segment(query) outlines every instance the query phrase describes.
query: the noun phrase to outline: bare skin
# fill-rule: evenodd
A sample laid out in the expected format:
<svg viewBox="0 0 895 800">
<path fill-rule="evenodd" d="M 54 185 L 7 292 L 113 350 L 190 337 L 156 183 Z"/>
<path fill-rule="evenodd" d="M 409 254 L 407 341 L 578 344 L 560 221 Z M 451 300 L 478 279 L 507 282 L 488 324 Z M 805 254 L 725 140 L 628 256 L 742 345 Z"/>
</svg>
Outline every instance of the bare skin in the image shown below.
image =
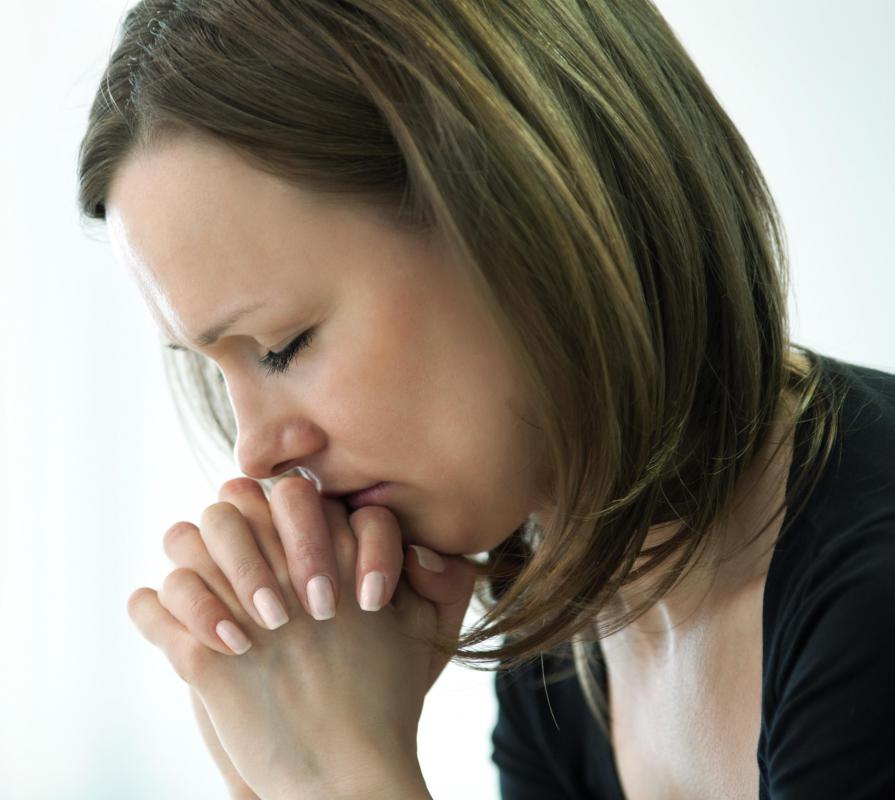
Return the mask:
<svg viewBox="0 0 895 800">
<path fill-rule="evenodd" d="M 385 579 L 374 609 L 391 601 L 406 563 L 405 545 L 418 544 L 449 557 L 483 552 L 496 546 L 538 509 L 544 482 L 542 444 L 529 424 L 525 390 L 494 325 L 471 283 L 437 238 L 411 237 L 393 228 L 368 209 L 329 202 L 301 192 L 249 166 L 226 148 L 202 140 L 184 139 L 130 159 L 120 168 L 109 192 L 107 222 L 113 249 L 137 282 L 166 341 L 198 351 L 216 362 L 224 377 L 239 431 L 235 455 L 246 478 L 227 483 L 221 494 L 251 525 L 251 480 L 285 474 L 299 465 L 317 479 L 323 491 L 343 493 L 388 480 L 387 523 L 358 538 L 355 592 L 360 603 L 365 575 L 378 571 Z M 233 544 L 212 554 L 251 622 L 268 628 L 252 600 L 257 589 L 268 587 L 281 599 L 290 583 L 305 613 L 326 620 L 310 602 L 307 583 L 318 575 L 330 578 L 336 606 L 340 601 L 337 560 L 325 524 L 310 524 L 281 530 L 289 575 L 275 575 L 254 550 Z M 606 647 L 620 669 L 626 652 L 640 654 L 635 663 L 685 662 L 684 620 L 708 584 L 696 579 L 681 588 Z M 729 608 L 762 580 L 762 562 L 752 550 L 731 564 L 705 608 Z M 449 605 L 460 595 L 449 585 L 453 573 L 461 583 L 467 575 L 451 565 L 443 576 L 423 571 L 416 561 L 407 573 L 414 590 L 434 603 Z M 267 375 L 257 361 L 270 352 L 279 352 L 310 328 L 314 336 L 283 374 Z M 197 336 L 243 306 L 253 307 L 212 343 L 198 344 Z M 236 580 L 247 559 L 258 566 L 247 579 Z M 685 641 L 695 641 L 708 626 L 693 625 Z M 230 653 L 211 631 L 202 631 L 212 646 Z M 643 685 L 655 684 L 656 674 L 641 673 Z M 463 611 L 451 608 L 458 625 Z M 234 618 L 221 606 L 220 618 Z M 755 519 L 746 513 L 746 530 Z"/>
<path fill-rule="evenodd" d="M 787 392 L 779 406 L 770 434 L 747 471 L 742 475 L 735 490 L 734 513 L 729 524 L 714 531 L 713 538 L 717 545 L 697 568 L 660 601 L 622 632 L 603 641 L 610 649 L 617 642 L 636 650 L 638 659 L 647 658 L 659 665 L 673 662 L 677 650 L 686 640 L 687 632 L 692 628 L 700 629 L 706 617 L 710 618 L 732 598 L 765 576 L 773 554 L 773 543 L 783 519 L 782 512 L 771 522 L 770 516 L 782 502 L 793 452 L 794 429 L 785 434 L 795 417 L 797 401 Z M 681 526 L 667 525 L 653 527 L 643 547 L 652 546 L 670 537 Z M 643 591 L 658 582 L 657 576 L 647 576 L 626 588 L 622 595 Z M 769 522 L 767 530 L 745 550 L 730 558 L 731 554 Z M 792 358 L 802 372 L 808 367 L 807 361 L 798 353 Z M 712 560 L 720 552 L 728 558 L 716 569 Z M 647 559 L 641 557 L 635 564 L 639 566 Z M 784 443 L 773 453 L 781 439 Z"/>
<path fill-rule="evenodd" d="M 235 455 L 243 473 L 254 480 L 281 475 L 298 465 L 318 478 L 323 492 L 345 493 L 386 481 L 392 485 L 387 504 L 401 521 L 406 541 L 449 554 L 478 553 L 495 546 L 526 520 L 542 480 L 540 441 L 530 424 L 524 388 L 494 323 L 465 273 L 439 239 L 408 236 L 366 209 L 304 193 L 248 165 L 222 146 L 189 139 L 127 160 L 113 179 L 107 203 L 108 232 L 114 251 L 136 280 L 166 341 L 196 350 L 216 362 L 224 376 L 238 426 Z M 278 352 L 310 327 L 315 334 L 306 348 L 297 352 L 285 373 L 268 375 L 257 361 L 270 351 Z M 194 344 L 199 333 L 223 320 L 234 307 L 258 305 L 209 345 Z M 309 556 L 310 573 L 333 575 L 334 564 L 321 546 L 321 557 Z"/>
<path fill-rule="evenodd" d="M 109 235 L 116 253 L 138 282 L 153 315 L 168 339 L 213 358 L 223 373 L 238 424 L 237 459 L 246 477 L 265 478 L 285 473 L 298 464 L 318 477 L 324 491 L 346 491 L 389 480 L 393 491 L 385 504 L 401 522 L 403 544 L 421 544 L 444 554 L 475 554 L 493 548 L 538 509 L 536 500 L 543 485 L 542 445 L 527 424 L 523 388 L 495 329 L 471 285 L 437 241 L 408 238 L 365 211 L 322 202 L 248 166 L 226 149 L 203 141 L 185 140 L 126 162 L 112 184 L 107 205 Z M 681 587 L 638 621 L 631 631 L 672 630 L 689 612 L 708 584 L 704 576 Z M 256 360 L 270 350 L 277 351 L 311 325 L 318 328 L 308 348 L 299 352 L 284 375 L 266 376 Z M 331 547 L 320 536 L 300 542 L 308 557 L 301 576 L 335 575 Z M 210 346 L 193 346 L 191 340 L 237 305 L 259 305 Z M 393 588 L 400 566 L 399 550 L 386 546 L 369 559 L 386 569 L 387 585 Z M 729 566 L 730 575 L 748 574 L 755 548 Z M 668 535 L 668 528 L 656 527 L 646 544 Z M 740 493 L 754 494 L 745 475 Z"/>
<path fill-rule="evenodd" d="M 540 443 L 527 421 L 523 388 L 497 330 L 465 274 L 436 239 L 407 236 L 367 209 L 323 202 L 250 167 L 222 146 L 189 139 L 127 161 L 114 178 L 106 205 L 112 248 L 137 282 L 166 340 L 198 351 L 218 364 L 239 426 L 235 456 L 245 477 L 226 482 L 209 522 L 175 524 L 164 539 L 170 558 L 181 567 L 158 593 L 141 588 L 129 599 L 129 613 L 150 641 L 185 648 L 182 628 L 216 653 L 234 656 L 216 629 L 219 622 L 233 623 L 265 650 L 275 644 L 247 624 L 269 628 L 254 601 L 258 590 L 269 589 L 294 620 L 297 608 L 322 621 L 344 606 L 336 552 L 323 513 L 339 501 L 285 502 L 303 480 L 291 477 L 277 485 L 287 510 L 275 527 L 284 553 L 277 568 L 267 500 L 255 480 L 284 474 L 301 465 L 327 492 L 344 493 L 387 480 L 391 486 L 386 508 L 358 508 L 349 520 L 357 540 L 354 592 L 365 611 L 393 604 L 405 577 L 413 590 L 434 605 L 440 629 L 455 636 L 470 596 L 470 574 L 460 554 L 490 550 L 526 520 L 542 482 Z M 242 742 L 243 729 L 219 731 L 193 696 L 200 727 L 234 797 L 254 797 L 240 770 L 220 744 L 226 733 L 233 754 Z M 310 328 L 315 335 L 282 374 L 270 374 L 257 362 L 270 351 L 278 352 Z M 212 342 L 197 343 L 198 333 L 221 323 L 238 305 L 254 307 Z M 445 572 L 428 572 L 405 545 L 428 547 L 444 555 Z M 311 603 L 308 582 L 323 577 L 331 582 L 330 606 Z M 383 577 L 371 599 L 364 596 L 364 579 L 374 572 Z M 434 658 L 427 686 L 445 664 Z M 173 664 L 182 664 L 182 652 L 168 652 Z"/>
<path fill-rule="evenodd" d="M 756 754 L 760 725 L 763 593 L 775 541 L 784 519 L 780 512 L 757 541 L 715 573 L 696 573 L 672 594 L 623 631 L 600 641 L 607 667 L 613 747 L 620 780 L 628 800 L 696 800 L 716 798 L 756 798 L 759 776 Z M 795 411 L 795 400 L 787 396 L 775 430 L 737 491 L 740 503 L 732 525 L 722 533 L 728 547 L 760 530 L 782 502 L 793 451 L 792 431 L 776 456 L 771 458 L 772 445 L 781 439 L 783 420 Z M 770 465 L 764 475 L 757 474 L 764 463 Z"/>
</svg>

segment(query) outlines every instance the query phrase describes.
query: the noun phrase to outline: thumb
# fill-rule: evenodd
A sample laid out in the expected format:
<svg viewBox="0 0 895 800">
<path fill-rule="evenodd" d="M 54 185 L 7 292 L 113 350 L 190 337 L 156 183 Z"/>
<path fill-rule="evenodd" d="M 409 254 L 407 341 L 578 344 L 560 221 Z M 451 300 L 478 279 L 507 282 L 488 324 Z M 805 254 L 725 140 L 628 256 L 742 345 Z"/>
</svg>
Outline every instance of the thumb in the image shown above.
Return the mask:
<svg viewBox="0 0 895 800">
<path fill-rule="evenodd" d="M 478 565 L 468 557 L 440 555 L 429 549 L 418 545 L 410 545 L 405 553 L 404 570 L 408 581 L 415 592 L 435 605 L 437 617 L 437 629 L 442 635 L 453 638 L 457 636 L 470 603 L 478 572 Z M 450 659 L 440 653 L 433 654 L 429 686 L 433 685 Z"/>
</svg>

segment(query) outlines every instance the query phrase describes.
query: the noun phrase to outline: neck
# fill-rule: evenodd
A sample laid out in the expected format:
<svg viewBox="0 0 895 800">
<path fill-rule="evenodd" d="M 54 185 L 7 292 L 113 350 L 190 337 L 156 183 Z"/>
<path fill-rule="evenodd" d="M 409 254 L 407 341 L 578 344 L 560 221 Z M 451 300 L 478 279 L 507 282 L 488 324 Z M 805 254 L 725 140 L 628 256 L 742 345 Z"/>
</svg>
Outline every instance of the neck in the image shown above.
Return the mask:
<svg viewBox="0 0 895 800">
<path fill-rule="evenodd" d="M 718 617 L 724 609 L 732 607 L 741 596 L 764 583 L 773 553 L 773 546 L 782 525 L 785 509 L 772 516 L 784 501 L 787 479 L 793 455 L 795 414 L 797 402 L 793 394 L 786 392 L 780 403 L 769 433 L 749 467 L 737 481 L 731 515 L 723 523 L 709 529 L 710 542 L 700 560 L 663 598 L 623 630 L 603 640 L 605 646 L 620 643 L 652 658 L 666 658 L 693 636 L 701 636 L 709 622 Z M 663 574 L 651 573 L 625 586 L 617 595 L 618 605 L 612 611 L 629 609 L 657 585 Z M 651 528 L 644 543 L 644 548 L 652 547 L 667 540 L 682 527 L 682 523 L 669 523 Z M 635 560 L 635 568 L 646 562 L 645 555 Z"/>
</svg>

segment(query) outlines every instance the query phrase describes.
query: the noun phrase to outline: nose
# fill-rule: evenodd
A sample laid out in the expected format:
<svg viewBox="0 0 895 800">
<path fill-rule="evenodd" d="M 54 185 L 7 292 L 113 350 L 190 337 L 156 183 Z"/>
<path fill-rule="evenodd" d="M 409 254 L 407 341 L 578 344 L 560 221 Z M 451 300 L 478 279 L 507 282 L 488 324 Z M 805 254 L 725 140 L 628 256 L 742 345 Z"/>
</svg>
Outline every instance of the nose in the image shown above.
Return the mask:
<svg viewBox="0 0 895 800">
<path fill-rule="evenodd" d="M 289 419 L 282 417 L 266 421 L 252 421 L 245 425 L 238 423 L 238 429 L 235 454 L 240 470 L 247 476 L 259 480 L 275 477 L 299 466 L 308 467 L 314 453 L 320 450 L 322 436 L 306 419 L 296 418 Z"/>
<path fill-rule="evenodd" d="M 301 401 L 287 391 L 279 391 L 268 386 L 251 387 L 241 384 L 237 390 L 233 383 L 229 383 L 230 398 L 237 426 L 237 433 L 234 454 L 240 469 L 246 476 L 259 480 L 275 477 L 297 466 L 310 466 L 313 456 L 324 447 L 325 438 L 320 428 L 313 423 Z"/>
</svg>

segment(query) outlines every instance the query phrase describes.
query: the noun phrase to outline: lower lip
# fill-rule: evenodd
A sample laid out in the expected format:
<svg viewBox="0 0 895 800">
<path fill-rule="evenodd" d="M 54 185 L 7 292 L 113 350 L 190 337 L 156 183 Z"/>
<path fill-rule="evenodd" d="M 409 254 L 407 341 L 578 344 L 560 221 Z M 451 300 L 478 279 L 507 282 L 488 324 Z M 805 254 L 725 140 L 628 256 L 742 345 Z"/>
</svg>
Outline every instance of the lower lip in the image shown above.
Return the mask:
<svg viewBox="0 0 895 800">
<path fill-rule="evenodd" d="M 348 505 L 354 509 L 367 505 L 381 505 L 383 498 L 389 489 L 390 484 L 386 482 L 381 483 L 357 493 L 346 496 L 344 500 Z"/>
</svg>

